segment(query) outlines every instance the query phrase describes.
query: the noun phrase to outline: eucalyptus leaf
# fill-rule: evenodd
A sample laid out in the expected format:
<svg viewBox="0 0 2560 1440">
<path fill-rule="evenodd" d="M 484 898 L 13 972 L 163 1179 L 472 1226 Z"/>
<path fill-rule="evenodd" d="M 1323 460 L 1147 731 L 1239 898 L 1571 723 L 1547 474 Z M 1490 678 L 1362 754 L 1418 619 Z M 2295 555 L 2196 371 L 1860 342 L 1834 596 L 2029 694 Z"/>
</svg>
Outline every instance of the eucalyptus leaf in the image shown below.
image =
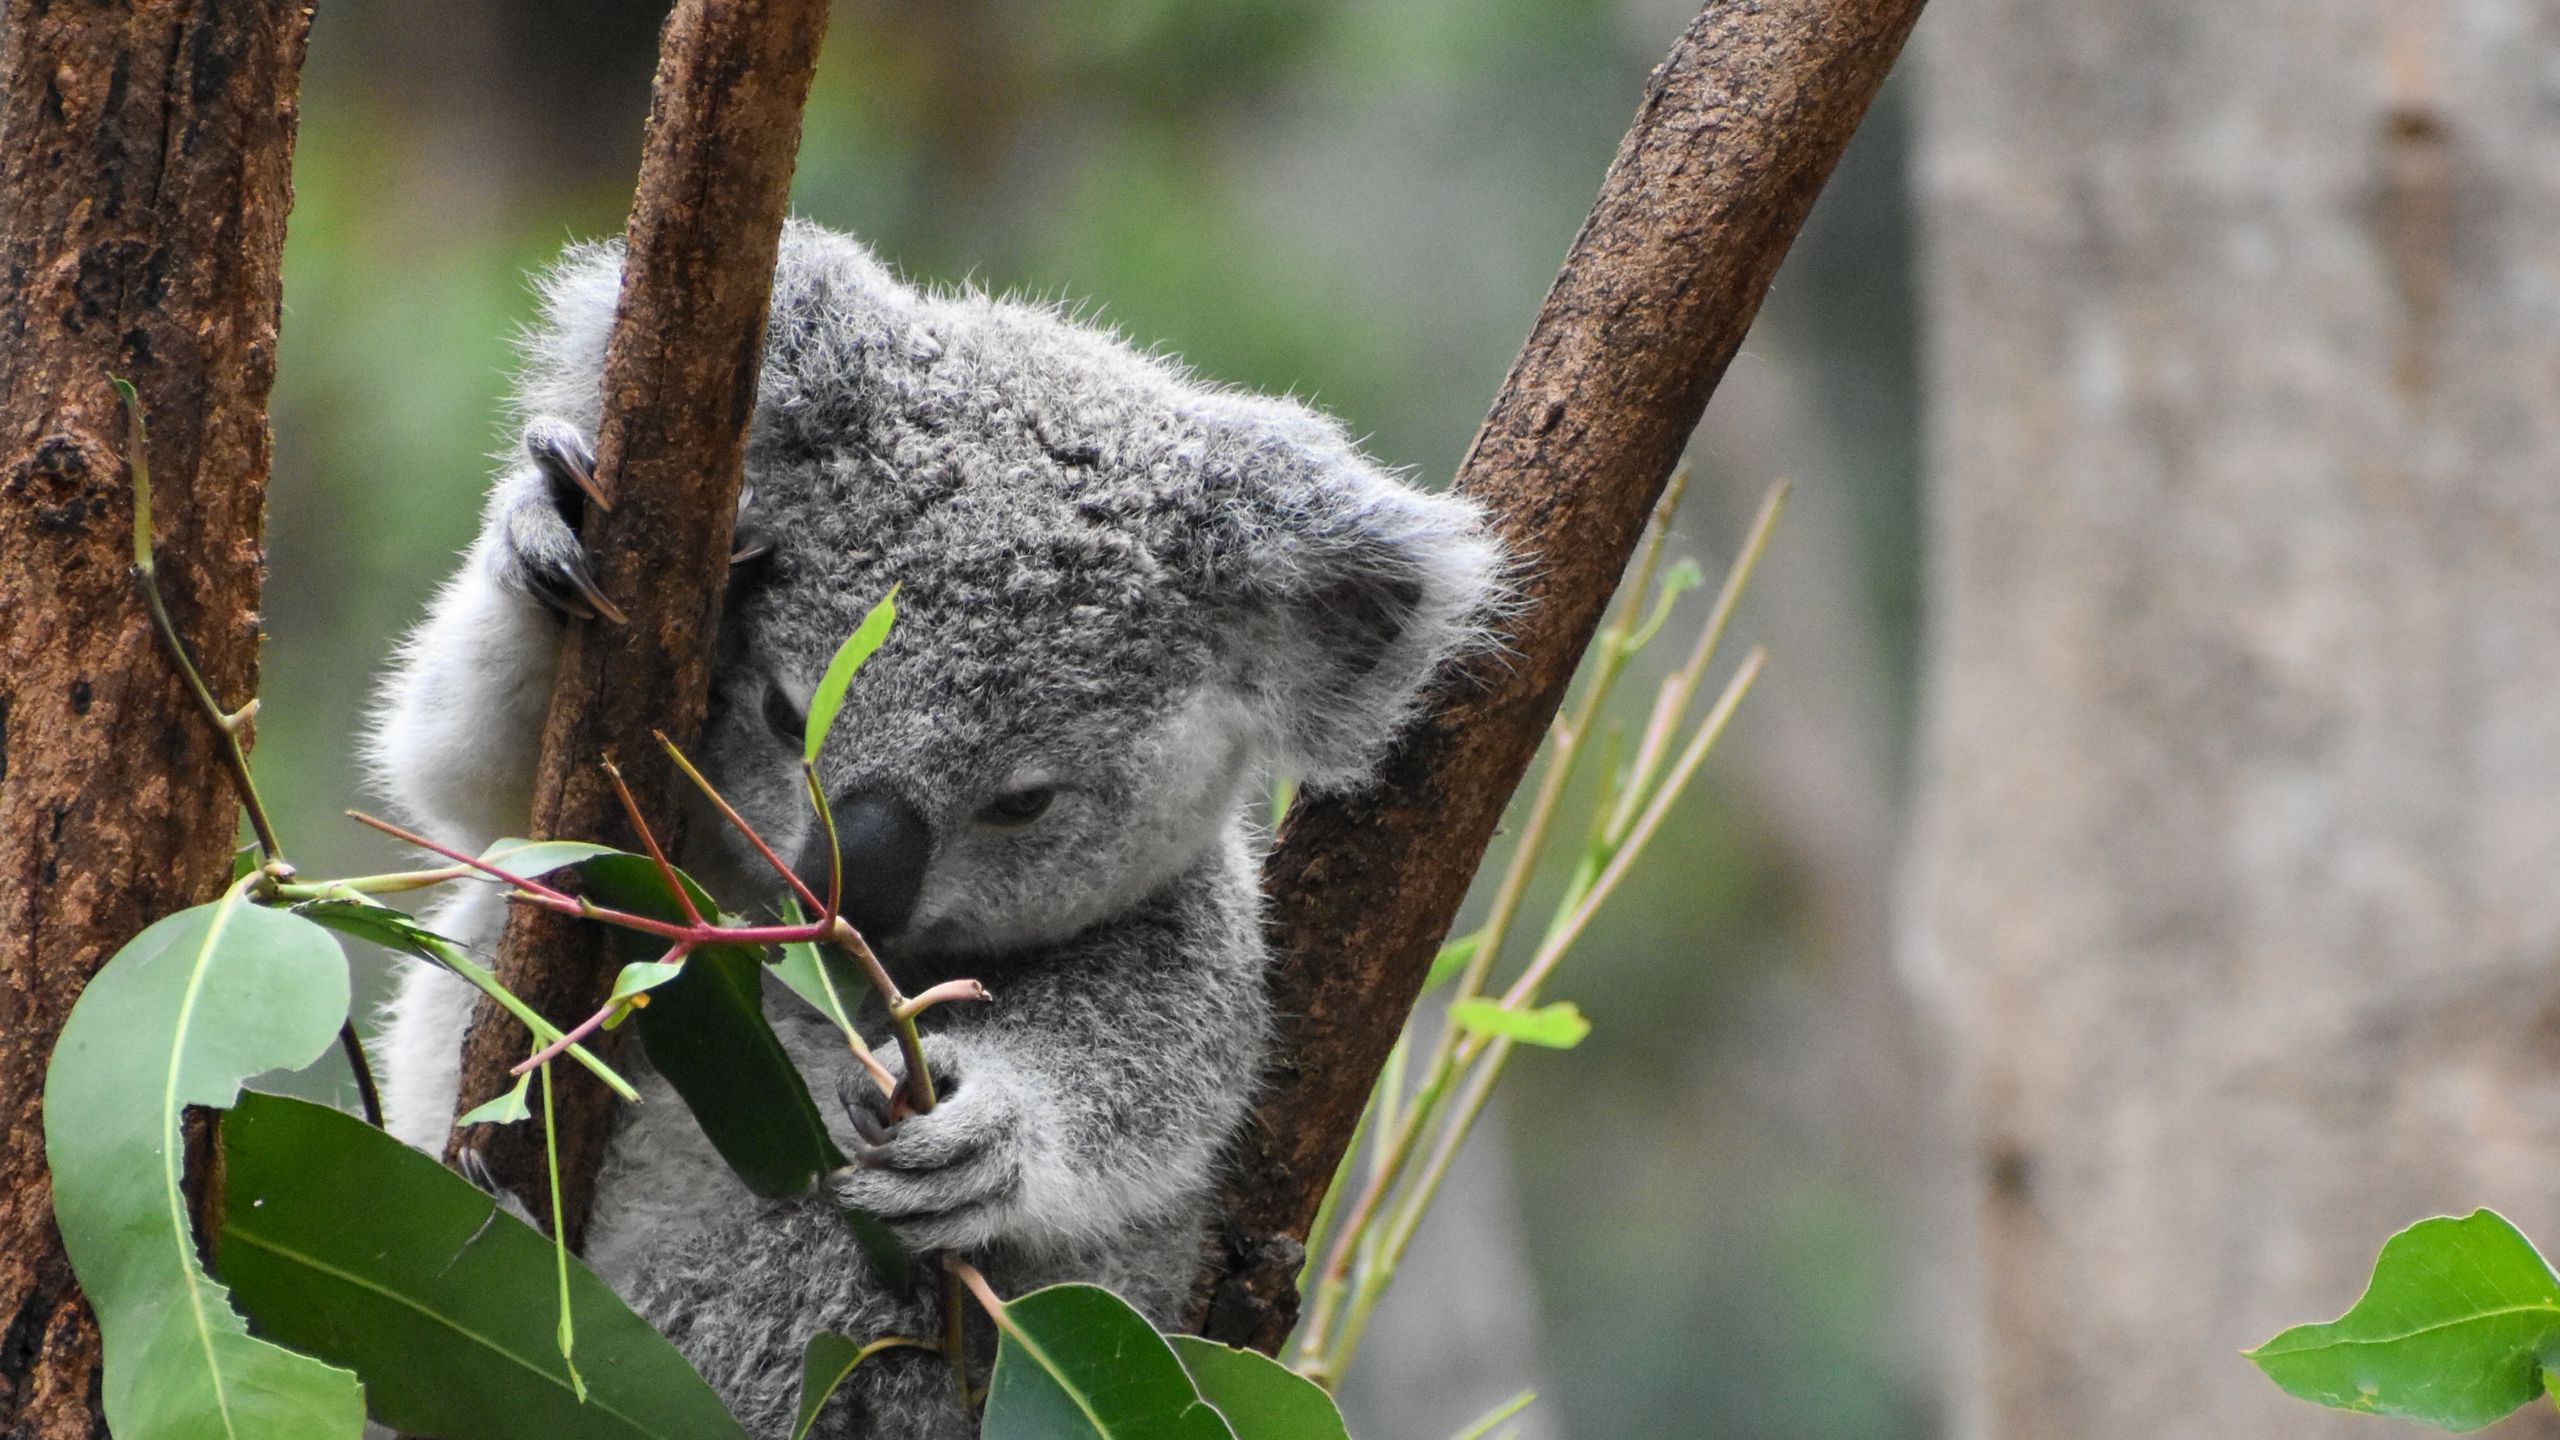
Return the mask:
<svg viewBox="0 0 2560 1440">
<path fill-rule="evenodd" d="M 764 964 L 759 946 L 699 946 L 689 955 L 680 976 L 657 990 L 636 1024 L 651 1063 L 678 1094 L 724 1160 L 756 1194 L 778 1199 L 805 1194 L 818 1177 L 847 1163 L 827 1131 L 804 1080 L 762 1010 Z M 588 894 L 613 907 L 675 922 L 682 914 L 653 860 L 619 853 L 589 861 L 581 869 Z M 889 1230 L 872 1216 L 840 1210 L 868 1257 L 884 1276 L 905 1276 L 911 1259 Z M 717 914 L 717 905 L 690 876 L 675 872 L 701 914 Z M 635 957 L 655 953 L 655 938 L 617 931 L 617 942 Z"/>
<path fill-rule="evenodd" d="M 1237 1433 L 1203 1396 L 1169 1343 L 1117 1295 L 1093 1285 L 1070 1284 L 1047 1287 L 1006 1303 L 983 1424 L 982 1440 L 1237 1440 Z"/>
<path fill-rule="evenodd" d="M 832 658 L 812 696 L 804 722 L 804 760 L 814 761 L 835 721 L 853 676 L 887 638 L 895 619 L 898 588 L 894 583 L 885 597 L 872 608 Z"/>
<path fill-rule="evenodd" d="M 235 888 L 218 901 L 161 919 L 120 949 L 89 982 L 59 1036 L 48 1073 L 43 1110 L 55 1216 L 80 1285 L 98 1315 L 104 1350 L 105 1423 L 122 1440 L 355 1440 L 362 1430 L 363 1402 L 355 1375 L 250 1336 L 227 1291 L 199 1265 L 179 1127 L 185 1106 L 231 1107 L 248 1075 L 308 1065 L 330 1048 L 349 1010 L 349 970 L 334 939 L 306 919 L 252 905 Z"/>
<path fill-rule="evenodd" d="M 2543 1394 L 2550 1379 L 2545 1368 L 2560 1351 L 2560 1280 L 2530 1242 L 2505 1217 L 2484 1208 L 2468 1216 L 2424 1219 L 2385 1241 L 2364 1295 L 2336 1321 L 2290 1328 L 2246 1354 L 2276 1383 L 2294 1396 L 2334 1408 L 2392 1416 L 2454 1431 L 2480 1429 Z"/>
<path fill-rule="evenodd" d="M 529 1119 L 531 1115 L 528 1092 L 534 1074 L 529 1071 L 509 1090 L 458 1117 L 454 1123 L 456 1127 L 485 1124 L 496 1125 L 515 1123 Z"/>
<path fill-rule="evenodd" d="M 584 1404 L 556 1347 L 557 1298 L 552 1243 L 469 1183 L 383 1133 L 325 1107 L 283 1097 L 251 1095 L 223 1126 L 225 1215 L 216 1250 L 218 1266 L 264 1334 L 357 1371 L 374 1418 L 418 1440 L 744 1440 L 744 1433 L 682 1356 L 584 1267 L 572 1262 L 567 1284 L 588 1388 Z"/>
<path fill-rule="evenodd" d="M 363 899 L 327 899 L 296 904 L 291 912 L 335 931 L 416 956 L 442 966 L 495 1000 L 545 1045 L 561 1038 L 563 1032 L 502 986 L 491 968 L 478 963 L 461 944 L 422 926 L 406 913 Z M 638 1091 L 584 1046 L 572 1045 L 567 1053 L 626 1101 L 638 1101 Z"/>
<path fill-rule="evenodd" d="M 1641 648 L 1655 636 L 1666 622 L 1673 605 L 1681 594 L 1702 584 L 1704 577 L 1697 561 L 1684 555 L 1662 576 L 1655 589 L 1653 605 L 1647 617 L 1629 639 L 1627 648 L 1631 651 Z"/>
<path fill-rule="evenodd" d="M 804 1348 L 800 1402 L 791 1440 L 804 1440 L 828 1402 L 863 1361 L 885 1349 L 917 1346 L 916 1342 L 905 1337 L 891 1336 L 861 1344 L 837 1332 L 822 1330 L 812 1335 Z"/>
<path fill-rule="evenodd" d="M 536 840 L 508 836 L 494 842 L 478 857 L 483 864 L 526 878 L 535 878 L 593 859 L 627 853 L 604 845 L 570 840 Z"/>
<path fill-rule="evenodd" d="M 806 1194 L 818 1176 L 846 1163 L 829 1136 L 805 1083 L 762 1011 L 763 963 L 759 947 L 720 944 L 692 950 L 680 974 L 659 988 L 636 1022 L 651 1064 L 677 1092 L 723 1159 L 755 1193 L 772 1199 Z M 653 861 L 630 854 L 588 860 L 581 869 L 587 895 L 612 908 L 678 922 L 683 914 Z M 663 942 L 649 935 L 615 932 L 626 953 L 654 960 Z M 717 908 L 691 879 L 678 872 L 697 909 L 709 916 Z"/>
<path fill-rule="evenodd" d="M 1439 948 L 1426 975 L 1422 988 L 1425 994 L 1454 979 L 1480 949 L 1483 937 L 1480 932 L 1450 940 Z"/>
<path fill-rule="evenodd" d="M 1501 1037 L 1546 1048 L 1569 1049 L 1577 1045 L 1590 1033 L 1590 1023 L 1572 1002 L 1556 1002 L 1526 1010 L 1511 1009 L 1493 1000 L 1477 999 L 1458 1002 L 1450 1007 L 1450 1017 L 1463 1028 L 1475 1034 Z"/>
<path fill-rule="evenodd" d="M 606 1003 L 615 1004 L 664 985 L 678 978 L 684 967 L 683 962 L 643 961 L 626 964 L 619 973 Z"/>
<path fill-rule="evenodd" d="M 840 1333 L 822 1330 L 810 1336 L 804 1348 L 800 1401 L 791 1440 L 803 1440 L 830 1398 L 867 1355 L 863 1345 Z"/>
<path fill-rule="evenodd" d="M 1259 1352 L 1234 1348 L 1186 1334 L 1165 1337 L 1191 1376 L 1202 1396 L 1218 1409 L 1239 1440 L 1348 1440 L 1346 1426 L 1333 1400 L 1323 1388 Z"/>
<path fill-rule="evenodd" d="M 775 977 L 845 1034 L 849 1043 L 861 1043 L 853 1018 L 862 980 L 813 942 L 796 942 L 779 946 L 780 957 L 770 968 Z M 803 924 L 806 918 L 795 898 L 787 897 L 782 906 L 782 920 L 788 924 Z"/>
</svg>

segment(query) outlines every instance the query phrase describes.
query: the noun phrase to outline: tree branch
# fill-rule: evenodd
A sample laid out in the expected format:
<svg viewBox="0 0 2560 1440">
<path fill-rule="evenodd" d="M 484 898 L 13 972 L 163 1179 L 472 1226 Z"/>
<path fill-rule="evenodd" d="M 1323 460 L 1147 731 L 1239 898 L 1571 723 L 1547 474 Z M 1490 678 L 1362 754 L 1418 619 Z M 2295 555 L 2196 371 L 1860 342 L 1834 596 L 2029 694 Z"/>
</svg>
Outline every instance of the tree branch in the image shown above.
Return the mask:
<svg viewBox="0 0 2560 1440">
<path fill-rule="evenodd" d="M 1921 0 L 1712 0 L 1652 75 L 1634 123 L 1455 484 L 1485 506 L 1518 567 L 1523 606 L 1504 653 L 1447 686 L 1444 702 L 1405 739 L 1372 789 L 1300 802 L 1266 868 L 1281 1031 L 1277 1063 L 1253 1123 L 1232 1149 L 1216 1246 L 1194 1312 L 1201 1334 L 1274 1353 L 1295 1322 L 1303 1237 L 1512 792 L 1532 759 L 1638 541 L 1648 515 L 1820 189 L 1887 74 L 1921 8 Z"/>
<path fill-rule="evenodd" d="M 251 0 L 219 7 L 159 0 L 93 7 L 11 0 L 0 20 L 0 397 L 0 828 L 0 1335 L 0 1434 L 98 1436 L 98 1332 L 61 1249 L 42 1152 L 41 1085 L 62 1022 L 95 969 L 150 921 L 215 896 L 226 882 L 238 811 L 224 764 L 225 741 L 161 646 L 135 580 L 126 418 L 108 376 L 129 377 L 150 412 L 158 498 L 150 518 L 167 612 L 218 705 L 237 706 L 255 694 L 268 429 L 298 87 L 310 16 L 299 0 Z"/>
<path fill-rule="evenodd" d="M 599 760 L 614 758 L 646 813 L 678 824 L 683 781 L 651 736 L 653 728 L 691 744 L 702 723 L 776 254 L 805 101 L 827 15 L 825 0 L 680 0 L 665 28 L 644 157 L 628 231 L 624 290 L 605 362 L 597 470 L 610 510 L 591 507 L 583 536 L 598 561 L 600 586 L 627 612 L 626 624 L 570 624 L 544 730 L 532 834 L 636 843 Z M 504 983 L 543 1014 L 584 1014 L 609 987 L 613 966 L 604 934 L 547 912 L 519 910 L 509 920 L 497 967 Z M 560 1076 L 558 1118 L 566 1223 L 573 1243 L 581 1236 L 610 1123 L 610 1093 L 581 1070 Z M 460 1094 L 466 1107 L 510 1087 L 509 1068 L 528 1053 L 523 1028 L 484 999 L 465 1046 Z M 476 1150 L 500 1185 L 534 1195 L 548 1182 L 540 1135 L 530 1125 L 457 1130 L 447 1155 Z"/>
</svg>

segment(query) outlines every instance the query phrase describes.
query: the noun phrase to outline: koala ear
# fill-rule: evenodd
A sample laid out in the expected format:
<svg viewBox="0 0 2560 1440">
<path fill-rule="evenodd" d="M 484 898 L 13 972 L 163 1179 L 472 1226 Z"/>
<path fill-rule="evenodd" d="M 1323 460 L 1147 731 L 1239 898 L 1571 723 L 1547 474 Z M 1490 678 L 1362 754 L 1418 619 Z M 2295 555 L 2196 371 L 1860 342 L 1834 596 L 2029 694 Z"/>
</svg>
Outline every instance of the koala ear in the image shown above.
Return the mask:
<svg viewBox="0 0 2560 1440">
<path fill-rule="evenodd" d="M 1414 711 L 1428 680 L 1451 657 L 1489 647 L 1500 598 L 1501 556 L 1470 502 L 1413 488 L 1384 473 L 1326 424 L 1296 410 L 1289 433 L 1265 433 L 1247 449 L 1245 486 L 1258 497 L 1249 531 L 1228 553 L 1248 573 L 1246 619 L 1238 628 L 1232 671 L 1276 764 L 1313 785 L 1339 788 L 1364 781 Z"/>
</svg>

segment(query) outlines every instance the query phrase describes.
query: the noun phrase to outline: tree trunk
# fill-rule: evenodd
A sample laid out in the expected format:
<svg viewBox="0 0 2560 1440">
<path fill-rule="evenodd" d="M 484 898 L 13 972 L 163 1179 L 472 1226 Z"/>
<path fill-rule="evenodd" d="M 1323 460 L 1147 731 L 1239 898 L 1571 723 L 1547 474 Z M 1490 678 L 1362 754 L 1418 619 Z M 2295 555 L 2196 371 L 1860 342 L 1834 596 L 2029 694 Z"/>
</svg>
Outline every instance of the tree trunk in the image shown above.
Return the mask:
<svg viewBox="0 0 2560 1440">
<path fill-rule="evenodd" d="M 703 719 L 776 254 L 805 102 L 827 16 L 826 0 L 684 1 L 668 18 L 631 222 L 621 300 L 604 367 L 596 478 L 614 507 L 590 513 L 582 535 L 598 560 L 600 585 L 628 615 L 625 624 L 573 623 L 568 630 L 544 730 L 531 833 L 639 845 L 598 762 L 609 756 L 621 766 L 640 808 L 672 853 L 682 840 L 679 799 L 690 791 L 651 733 L 691 744 Z M 511 915 L 497 964 L 501 981 L 542 1014 L 573 1017 L 591 1011 L 611 987 L 615 963 L 603 928 L 528 908 Z M 557 1127 L 565 1228 L 573 1244 L 581 1236 L 612 1120 L 612 1095 L 585 1070 L 562 1066 Z M 462 1063 L 461 1104 L 470 1107 L 506 1089 L 529 1040 L 520 1024 L 484 998 L 469 1031 Z M 547 1193 L 548 1167 L 541 1132 L 524 1125 L 457 1129 L 449 1150 L 477 1149 L 499 1186 L 527 1196 Z"/>
<path fill-rule="evenodd" d="M 271 449 L 264 405 L 272 378 L 298 76 L 310 15 L 303 3 L 68 5 L 12 0 L 0 27 L 0 437 L 0 861 L 0 1434 L 56 1440 L 97 1435 L 98 1336 L 59 1247 L 41 1151 L 40 1088 L 55 1034 L 90 974 L 151 919 L 214 896 L 226 879 L 237 813 L 213 732 L 157 644 L 131 575 L 132 498 L 125 466 L 125 419 L 107 376 L 130 378 L 151 415 L 159 583 L 215 695 L 234 706 L 255 693 L 263 497 Z"/>
<path fill-rule="evenodd" d="M 2560 111 L 2550 102 L 2560 9 L 2492 0 L 2170 0 L 2117 11 L 1986 0 L 1947 12 L 1926 47 L 1920 177 L 1927 227 L 1934 661 L 1909 966 L 1946 1025 L 1963 1097 L 1962 1184 L 1985 1276 L 1977 1430 L 2009 1437 L 2372 1436 L 2373 1421 L 2323 1414 L 2283 1396 L 2236 1353 L 2290 1323 L 2332 1317 L 2355 1299 L 2381 1239 L 2419 1216 L 2494 1204 L 2550 1245 L 2560 1221 L 2560 488 Z"/>
<path fill-rule="evenodd" d="M 1359 794 L 1318 796 L 1293 808 L 1264 878 L 1272 898 L 1280 1056 L 1250 1129 L 1232 1146 L 1219 1240 L 1202 1285 L 1201 1334 L 1275 1351 L 1295 1321 L 1303 1237 L 1513 790 L 1533 757 L 1669 476 L 1810 207 L 1917 20 L 1921 0 L 1710 0 L 1655 72 L 1593 208 L 1458 475 L 1456 489 L 1481 503 L 1515 563 L 1518 607 L 1499 659 L 1478 665 L 1397 747 L 1378 783 Z"/>
</svg>

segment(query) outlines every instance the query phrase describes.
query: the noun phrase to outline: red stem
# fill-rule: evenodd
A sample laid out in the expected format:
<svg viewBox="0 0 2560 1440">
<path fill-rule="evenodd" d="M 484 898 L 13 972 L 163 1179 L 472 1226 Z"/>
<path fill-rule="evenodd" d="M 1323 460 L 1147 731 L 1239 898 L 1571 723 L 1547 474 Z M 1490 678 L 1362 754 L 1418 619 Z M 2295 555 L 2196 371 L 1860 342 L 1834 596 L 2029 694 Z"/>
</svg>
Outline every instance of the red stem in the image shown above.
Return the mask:
<svg viewBox="0 0 2560 1440">
<path fill-rule="evenodd" d="M 497 868 L 386 821 L 362 812 L 350 810 L 345 813 L 352 819 L 410 844 L 506 882 L 532 895 L 560 901 L 574 901 L 567 893 Z"/>
<path fill-rule="evenodd" d="M 609 758 L 600 762 L 630 822 L 639 835 L 666 886 L 676 897 L 688 920 L 697 925 L 704 920 L 691 897 L 690 892 L 667 859 L 651 828 L 642 815 L 617 766 Z"/>
<path fill-rule="evenodd" d="M 759 854 L 785 881 L 815 916 L 832 914 L 833 907 L 822 903 L 791 867 L 781 861 L 760 834 L 736 811 L 661 730 L 653 733 L 680 769 Z"/>
</svg>

